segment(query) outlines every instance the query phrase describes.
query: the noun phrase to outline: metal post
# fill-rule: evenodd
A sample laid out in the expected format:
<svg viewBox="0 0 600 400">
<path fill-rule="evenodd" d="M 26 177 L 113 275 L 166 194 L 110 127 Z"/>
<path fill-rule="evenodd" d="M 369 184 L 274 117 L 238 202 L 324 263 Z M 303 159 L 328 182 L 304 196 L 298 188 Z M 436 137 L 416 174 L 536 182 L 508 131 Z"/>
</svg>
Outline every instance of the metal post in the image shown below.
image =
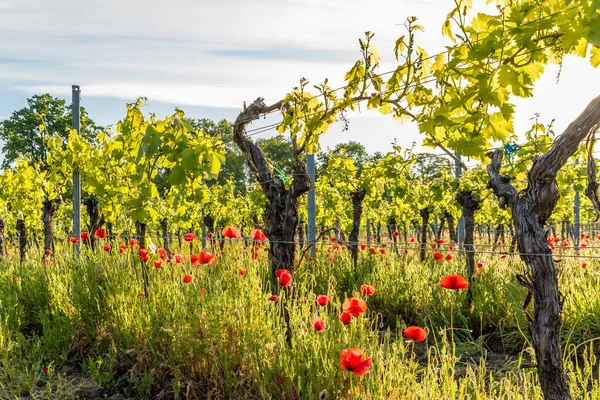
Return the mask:
<svg viewBox="0 0 600 400">
<path fill-rule="evenodd" d="M 316 219 L 315 196 L 315 167 L 314 154 L 307 154 L 306 162 L 307 166 L 307 171 L 310 177 L 313 184 L 313 188 L 308 192 L 308 225 L 307 238 L 309 243 L 314 242 L 316 238 Z M 314 257 L 316 256 L 316 245 L 311 247 L 311 256 Z"/>
<path fill-rule="evenodd" d="M 370 222 L 368 219 L 366 222 L 366 242 L 367 246 L 370 246 L 371 240 L 370 223 Z"/>
<path fill-rule="evenodd" d="M 81 233 L 81 181 L 78 166 L 75 164 L 73 172 L 73 236 L 80 239 Z M 80 95 L 81 93 L 79 85 L 72 85 L 72 128 L 77 131 L 78 135 L 80 132 Z M 80 243 L 76 243 L 74 246 L 75 252 L 78 255 L 80 251 Z"/>
<path fill-rule="evenodd" d="M 459 246 L 459 250 L 463 251 L 464 247 L 465 228 L 464 221 L 463 212 L 461 207 L 461 215 L 458 220 L 457 229 L 458 227 L 457 236 Z M 460 163 L 456 162 L 455 165 L 455 177 L 457 181 L 462 174 L 462 169 Z M 457 159 L 460 161 L 461 158 L 460 155 L 456 154 Z"/>
<path fill-rule="evenodd" d="M 434 234 L 435 237 L 438 237 L 438 217 L 436 214 L 434 217 L 434 222 L 433 226 Z"/>
</svg>

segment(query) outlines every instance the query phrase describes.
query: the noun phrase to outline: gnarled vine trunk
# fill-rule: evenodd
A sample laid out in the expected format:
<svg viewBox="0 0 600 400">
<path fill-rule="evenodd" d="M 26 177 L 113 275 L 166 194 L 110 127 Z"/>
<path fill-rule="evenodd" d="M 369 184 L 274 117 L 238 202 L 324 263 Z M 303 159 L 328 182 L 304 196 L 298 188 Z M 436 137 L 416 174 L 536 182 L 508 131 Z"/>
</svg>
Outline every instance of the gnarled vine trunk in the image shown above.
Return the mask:
<svg viewBox="0 0 600 400">
<path fill-rule="evenodd" d="M 203 223 L 207 228 L 208 233 L 213 233 L 214 235 L 215 225 L 215 221 L 211 214 L 205 214 L 203 219 Z"/>
<path fill-rule="evenodd" d="M 457 194 L 456 199 L 458 203 L 462 206 L 465 226 L 464 250 L 466 254 L 467 267 L 469 282 L 472 283 L 475 272 L 475 256 L 473 242 L 474 244 L 474 238 L 475 222 L 474 215 L 476 210 L 480 208 L 481 202 L 473 194 L 471 191 L 468 191 Z M 467 300 L 469 307 L 472 300 L 471 284 L 470 286 L 469 284 Z"/>
<path fill-rule="evenodd" d="M 135 224 L 136 232 L 136 237 L 138 241 L 140 249 L 146 249 L 146 230 L 147 226 L 146 223 L 142 223 L 137 220 Z M 148 291 L 149 285 L 149 275 L 147 262 L 141 261 L 142 267 L 142 272 L 144 287 L 144 292 L 147 296 L 149 295 Z M 134 254 L 134 257 L 138 258 L 138 254 Z"/>
<path fill-rule="evenodd" d="M 52 251 L 54 250 L 53 229 L 52 225 L 53 217 L 57 209 L 58 201 L 57 199 L 50 200 L 45 199 L 42 204 L 43 205 L 42 209 L 43 213 L 42 215 L 44 234 L 44 253 L 41 258 L 45 258 L 46 254 L 45 255 L 46 250 Z"/>
<path fill-rule="evenodd" d="M 353 261 L 355 271 L 355 275 L 357 275 L 358 261 L 358 249 L 359 245 L 358 242 L 360 226 L 360 222 L 362 214 L 363 208 L 363 201 L 366 194 L 366 190 L 359 190 L 351 193 L 353 209 L 353 221 L 352 230 L 349 236 L 349 242 L 348 247 L 351 253 Z"/>
<path fill-rule="evenodd" d="M 513 219 L 519 252 L 522 259 L 531 270 L 531 275 L 517 275 L 517 280 L 529 291 L 524 309 L 533 296 L 535 305 L 533 318 L 527 314 L 530 325 L 530 331 L 537 361 L 537 370 L 542 390 L 546 400 L 571 399 L 570 391 L 563 368 L 560 335 L 562 304 L 561 295 L 559 291 L 557 272 L 544 229 L 545 223 L 552 214 L 560 195 L 556 179 L 558 171 L 577 150 L 580 143 L 587 137 L 592 137 L 600 124 L 600 96 L 592 101 L 583 112 L 554 142 L 550 150 L 541 156 L 535 158 L 527 176 L 528 186 L 524 191 L 520 192 L 509 182 L 514 178 L 500 174 L 503 150 L 499 149 L 489 154 L 491 161 L 487 168 L 490 178 L 488 186 L 492 188 L 497 196 L 501 207 L 510 207 Z"/>
<path fill-rule="evenodd" d="M 300 196 L 308 192 L 314 186 L 307 172 L 305 164 L 301 158 L 305 147 L 298 147 L 297 142 L 293 140 L 294 155 L 293 174 L 294 178 L 288 189 L 284 181 L 274 173 L 268 160 L 261 149 L 246 135 L 246 126 L 261 115 L 282 107 L 282 101 L 270 106 L 266 106 L 260 97 L 249 106 L 239 115 L 234 124 L 233 140 L 247 158 L 249 167 L 255 175 L 268 202 L 264 215 L 265 233 L 270 242 L 269 252 L 268 256 L 273 273 L 272 277 L 273 291 L 278 292 L 274 272 L 278 269 L 284 269 L 293 270 L 296 251 L 295 236 L 299 219 L 298 212 L 298 201 Z"/>
<path fill-rule="evenodd" d="M 452 214 L 447 211 L 446 210 L 445 215 L 447 220 L 450 239 L 451 243 L 458 243 L 458 240 L 456 228 L 454 222 L 454 218 Z"/>
<path fill-rule="evenodd" d="M 172 254 L 171 247 L 171 238 L 169 234 L 168 225 L 168 221 L 165 217 L 160 221 L 161 231 L 161 235 L 163 239 L 163 247 L 167 254 L 168 259 L 171 259 Z"/>
<path fill-rule="evenodd" d="M 498 244 L 502 237 L 502 244 L 504 244 L 504 224 L 498 224 L 495 229 L 494 232 L 494 236 L 493 247 L 494 249 L 499 246 Z"/>
<path fill-rule="evenodd" d="M 89 217 L 90 222 L 88 226 L 88 231 L 90 234 L 88 241 L 89 245 L 94 249 L 97 241 L 94 236 L 94 232 L 98 229 L 100 229 L 104 223 L 104 218 L 100 215 L 98 207 L 99 203 L 97 199 L 93 196 L 89 196 L 83 200 L 83 203 L 86 208 L 86 211 Z"/>
<path fill-rule="evenodd" d="M 398 231 L 397 222 L 394 216 L 390 217 L 388 221 L 390 227 L 391 226 L 392 227 L 390 235 L 394 244 L 394 250 L 396 254 L 399 254 L 398 245 L 398 237 L 393 234 Z"/>
<path fill-rule="evenodd" d="M 430 213 L 428 208 L 424 208 L 419 211 L 422 221 L 421 230 L 420 247 L 421 245 L 420 254 L 420 261 L 424 261 L 426 257 L 427 237 L 427 230 Z"/>
<path fill-rule="evenodd" d="M 446 218 L 447 212 L 445 212 L 440 219 L 440 224 L 437 230 L 436 237 L 436 238 L 438 241 L 443 238 L 445 228 Z"/>
<path fill-rule="evenodd" d="M 6 250 L 5 239 L 4 235 L 5 231 L 5 221 L 0 216 L 0 260 L 5 256 Z"/>
<path fill-rule="evenodd" d="M 26 254 L 28 247 L 28 235 L 27 228 L 24 221 L 20 219 L 16 221 L 16 229 L 19 241 L 19 246 L 20 262 L 23 263 L 26 258 Z"/>
</svg>

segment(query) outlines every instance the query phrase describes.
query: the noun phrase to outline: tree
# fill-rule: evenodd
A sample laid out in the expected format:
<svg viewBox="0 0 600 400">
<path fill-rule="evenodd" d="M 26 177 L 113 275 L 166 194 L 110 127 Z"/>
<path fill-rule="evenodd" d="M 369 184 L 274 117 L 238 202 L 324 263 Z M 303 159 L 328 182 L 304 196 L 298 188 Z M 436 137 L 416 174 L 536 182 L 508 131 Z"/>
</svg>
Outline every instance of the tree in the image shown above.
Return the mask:
<svg viewBox="0 0 600 400">
<path fill-rule="evenodd" d="M 357 168 L 360 168 L 369 161 L 377 161 L 382 157 L 381 153 L 374 156 L 369 155 L 364 146 L 360 143 L 354 141 L 350 141 L 346 143 L 339 143 L 332 149 L 327 152 L 322 152 L 317 155 L 318 164 L 320 168 L 327 169 L 327 165 L 330 157 L 338 157 L 340 156 L 352 158 Z"/>
<path fill-rule="evenodd" d="M 31 163 L 41 163 L 45 165 L 48 152 L 46 138 L 51 134 L 57 134 L 66 142 L 72 123 L 72 104 L 67 105 L 65 100 L 55 98 L 48 94 L 35 95 L 27 99 L 28 106 L 12 113 L 11 117 L 0 123 L 0 138 L 4 143 L 2 149 L 4 156 L 2 168 L 7 168 L 21 156 L 29 159 Z M 80 134 L 93 142 L 97 131 L 102 128 L 97 126 L 93 120 L 89 118 L 86 111 L 82 106 L 81 111 L 81 125 Z"/>
</svg>

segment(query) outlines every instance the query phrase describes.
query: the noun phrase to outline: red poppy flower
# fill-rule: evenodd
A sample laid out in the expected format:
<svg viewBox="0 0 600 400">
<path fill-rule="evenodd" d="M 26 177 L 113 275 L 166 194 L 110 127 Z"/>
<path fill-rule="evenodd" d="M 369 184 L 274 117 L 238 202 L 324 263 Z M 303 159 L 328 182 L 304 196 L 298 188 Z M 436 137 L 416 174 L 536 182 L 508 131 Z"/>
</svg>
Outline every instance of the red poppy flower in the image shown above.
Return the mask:
<svg viewBox="0 0 600 400">
<path fill-rule="evenodd" d="M 138 244 L 138 240 L 137 239 L 133 239 L 133 238 L 129 240 L 129 244 L 132 246 L 134 246 Z"/>
<path fill-rule="evenodd" d="M 285 271 L 279 274 L 279 282 L 282 287 L 288 287 L 291 285 L 293 278 L 292 280 L 292 275 L 287 271 L 283 270 Z"/>
<path fill-rule="evenodd" d="M 443 244 L 444 242 L 444 240 L 443 239 L 439 239 L 438 242 L 439 244 Z"/>
<path fill-rule="evenodd" d="M 411 237 L 409 241 L 412 243 L 416 240 L 415 239 L 414 237 Z"/>
<path fill-rule="evenodd" d="M 433 256 L 436 261 L 440 261 L 444 259 L 444 257 L 442 253 L 438 252 L 434 252 L 433 255 Z"/>
<path fill-rule="evenodd" d="M 241 268 L 239 269 L 239 273 L 242 277 L 243 276 L 247 273 L 247 269 Z"/>
<path fill-rule="evenodd" d="M 192 254 L 190 257 L 191 264 L 194 266 L 198 265 L 200 262 L 200 256 L 195 254 Z"/>
<path fill-rule="evenodd" d="M 279 375 L 277 375 L 276 378 L 279 383 L 279 384 L 283 386 L 285 382 L 285 380 L 283 376 Z"/>
<path fill-rule="evenodd" d="M 500 256 L 501 259 L 505 259 L 506 258 L 506 254 L 504 254 Z"/>
<path fill-rule="evenodd" d="M 86 231 L 85 231 L 81 233 L 81 239 L 83 240 L 87 240 L 89 237 L 89 233 Z"/>
<path fill-rule="evenodd" d="M 45 249 L 45 253 L 46 255 L 50 255 L 52 253 L 51 249 Z"/>
<path fill-rule="evenodd" d="M 270 301 L 275 301 L 277 300 L 279 296 L 277 295 L 271 295 L 269 298 Z"/>
<path fill-rule="evenodd" d="M 274 272 L 274 273 L 277 278 L 279 278 L 281 274 L 285 272 L 289 272 L 288 270 L 284 269 L 279 269 Z"/>
<path fill-rule="evenodd" d="M 325 323 L 322 319 L 318 318 L 316 318 L 313 322 L 313 326 L 314 330 L 318 332 L 322 332 L 325 328 Z"/>
<path fill-rule="evenodd" d="M 174 254 L 173 257 L 173 261 L 177 264 L 181 264 L 184 260 L 183 256 L 182 256 L 178 254 Z"/>
<path fill-rule="evenodd" d="M 587 247 L 587 244 L 585 243 L 581 243 L 580 247 L 581 245 L 582 249 L 583 247 Z"/>
<path fill-rule="evenodd" d="M 145 293 L 142 291 L 140 291 L 139 294 L 140 297 L 145 297 Z"/>
<path fill-rule="evenodd" d="M 450 254 L 447 254 L 446 258 L 444 258 L 448 261 L 452 260 L 453 258 L 454 257 Z"/>
<path fill-rule="evenodd" d="M 343 310 L 351 314 L 352 316 L 357 317 L 359 316 L 367 310 L 367 305 L 365 301 L 361 299 L 357 298 L 351 298 L 345 300 L 342 306 Z"/>
<path fill-rule="evenodd" d="M 184 283 L 187 283 L 185 284 L 192 282 L 193 278 L 191 275 L 187 274 L 185 274 L 182 279 Z"/>
<path fill-rule="evenodd" d="M 318 304 L 322 306 L 326 306 L 330 300 L 330 299 L 328 296 L 324 295 L 318 295 L 316 298 Z"/>
<path fill-rule="evenodd" d="M 216 256 L 213 254 L 212 253 L 203 251 L 200 255 L 200 263 L 203 264 L 215 264 L 217 260 Z"/>
<path fill-rule="evenodd" d="M 503 244 L 503 242 L 502 241 L 498 241 L 497 244 L 497 246 L 502 246 Z"/>
<path fill-rule="evenodd" d="M 344 325 L 348 325 L 351 323 L 352 319 L 352 315 L 348 312 L 344 311 L 346 312 L 343 312 L 339 315 L 341 320 Z"/>
<path fill-rule="evenodd" d="M 375 290 L 375 287 L 372 285 L 364 284 L 362 285 L 361 286 L 361 291 L 362 293 L 370 296 L 374 294 Z"/>
<path fill-rule="evenodd" d="M 336 242 L 337 240 L 337 238 L 336 237 L 332 237 L 329 239 L 333 242 Z"/>
<path fill-rule="evenodd" d="M 41 367 L 41 370 L 43 373 L 47 373 L 48 372 L 48 368 L 47 367 L 43 367 L 42 369 Z"/>
<path fill-rule="evenodd" d="M 79 242 L 79 239 L 75 237 L 72 237 L 69 239 L 71 243 L 75 244 Z"/>
<path fill-rule="evenodd" d="M 557 237 L 554 237 L 553 240 L 556 244 L 557 243 L 561 241 L 561 239 Z"/>
<path fill-rule="evenodd" d="M 403 252 L 406 254 L 408 254 L 408 249 L 404 249 Z"/>
<path fill-rule="evenodd" d="M 206 296 L 206 292 L 205 288 L 202 288 L 201 287 L 200 292 L 202 296 Z"/>
<path fill-rule="evenodd" d="M 225 226 L 227 227 L 223 228 L 222 233 L 225 238 L 234 239 L 241 237 L 241 232 L 239 228 L 231 226 Z"/>
<path fill-rule="evenodd" d="M 464 289 L 468 288 L 468 281 L 463 277 L 459 275 L 454 274 L 450 274 L 443 277 L 440 282 L 440 286 L 444 288 L 453 290 Z"/>
<path fill-rule="evenodd" d="M 358 376 L 364 376 L 372 364 L 372 359 L 370 358 L 363 359 L 364 353 L 361 349 L 352 348 L 348 350 L 343 350 L 340 356 L 340 364 L 341 368 L 354 374 Z"/>
<path fill-rule="evenodd" d="M 192 242 L 195 238 L 196 237 L 194 233 L 188 233 L 184 234 L 184 240 L 187 242 Z"/>
<path fill-rule="evenodd" d="M 43 259 L 43 263 L 49 265 L 51 261 L 49 260 L 51 259 L 45 258 Z"/>
<path fill-rule="evenodd" d="M 140 260 L 144 262 L 148 262 L 149 260 L 149 256 L 147 254 L 144 256 L 140 256 Z"/>
<path fill-rule="evenodd" d="M 375 254 L 377 253 L 377 249 L 376 249 L 372 247 L 370 247 L 369 250 L 371 254 Z"/>
<path fill-rule="evenodd" d="M 104 229 L 100 228 L 102 229 L 97 229 L 95 232 L 95 237 L 98 238 L 102 239 L 106 238 L 107 235 L 105 229 Z"/>
<path fill-rule="evenodd" d="M 119 250 L 120 255 L 121 254 L 124 254 L 126 252 L 126 248 L 121 247 Z"/>
<path fill-rule="evenodd" d="M 168 258 L 166 250 L 162 248 L 157 249 L 159 257 L 163 260 L 166 260 Z"/>
<path fill-rule="evenodd" d="M 266 236 L 264 232 L 262 230 L 258 229 L 255 229 L 251 231 L 251 238 L 256 241 L 264 241 L 266 240 Z"/>
<path fill-rule="evenodd" d="M 438 247 L 439 246 L 435 243 L 434 242 L 431 246 L 432 249 L 437 249 Z"/>
<path fill-rule="evenodd" d="M 477 263 L 476 266 L 478 268 L 483 268 L 484 265 L 481 263 Z"/>
<path fill-rule="evenodd" d="M 162 260 L 154 260 L 153 263 L 154 267 L 157 268 L 161 268 L 162 266 Z"/>
<path fill-rule="evenodd" d="M 207 238 L 211 239 L 214 238 L 214 233 L 212 232 L 210 232 L 207 234 Z"/>
<path fill-rule="evenodd" d="M 103 247 L 103 248 L 105 251 L 109 251 L 111 250 L 111 246 L 109 244 L 105 244 Z"/>
<path fill-rule="evenodd" d="M 451 245 L 447 247 L 449 248 L 448 249 L 451 251 L 455 250 L 455 246 Z"/>
<path fill-rule="evenodd" d="M 584 262 L 583 264 L 582 262 L 582 268 L 586 269 L 585 268 L 589 265 L 588 264 Z"/>
<path fill-rule="evenodd" d="M 144 257 L 148 255 L 149 253 L 150 252 L 146 249 L 139 249 L 139 253 L 140 257 Z"/>
<path fill-rule="evenodd" d="M 411 340 L 413 340 L 417 342 L 421 342 L 424 341 L 427 336 L 427 335 L 426 331 L 422 328 L 415 326 L 410 326 L 403 331 L 403 332 L 406 337 Z"/>
<path fill-rule="evenodd" d="M 366 248 L 366 244 L 361 244 L 360 247 L 361 250 L 364 250 Z"/>
<path fill-rule="evenodd" d="M 379 250 L 379 253 L 384 254 L 386 254 L 386 250 L 382 248 Z"/>
</svg>

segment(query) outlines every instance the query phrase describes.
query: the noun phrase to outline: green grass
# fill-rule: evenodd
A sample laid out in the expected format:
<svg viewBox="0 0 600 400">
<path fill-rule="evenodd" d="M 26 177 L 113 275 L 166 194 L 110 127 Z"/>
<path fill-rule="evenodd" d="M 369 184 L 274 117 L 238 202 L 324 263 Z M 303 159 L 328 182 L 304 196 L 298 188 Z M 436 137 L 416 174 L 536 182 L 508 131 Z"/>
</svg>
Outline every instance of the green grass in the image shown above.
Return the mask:
<svg viewBox="0 0 600 400">
<path fill-rule="evenodd" d="M 21 399 L 64 399 L 82 397 L 91 391 L 100 397 L 118 393 L 134 398 L 156 398 L 315 399 L 325 390 L 329 399 L 500 399 L 541 399 L 535 368 L 520 368 L 533 362 L 526 321 L 522 309 L 526 291 L 517 284 L 513 274 L 524 269 L 518 258 L 501 260 L 497 255 L 484 255 L 477 259 L 485 265 L 472 284 L 473 304 L 467 308 L 465 291 L 449 291 L 438 286 L 440 278 L 449 273 L 465 274 L 464 260 L 419 263 L 416 254 L 363 254 L 356 272 L 346 251 L 331 250 L 336 263 L 330 262 L 324 249 L 313 262 L 305 261 L 297 272 L 291 289 L 274 302 L 269 301 L 269 269 L 264 250 L 256 263 L 240 243 L 234 243 L 215 265 L 198 266 L 166 264 L 158 271 L 150 264 L 150 285 L 145 297 L 138 295 L 143 288 L 140 262 L 131 254 L 84 251 L 79 261 L 70 257 L 70 248 L 58 249 L 49 266 L 41 262 L 34 252 L 22 267 L 14 254 L 0 263 L 0 398 Z M 600 265 L 590 260 L 587 269 L 581 269 L 581 260 L 564 258 L 559 265 L 564 304 L 563 351 L 574 398 L 600 399 L 597 356 L 600 333 Z M 374 284 L 377 292 L 366 299 L 369 308 L 366 315 L 354 319 L 349 327 L 342 324 L 337 315 L 345 297 L 365 297 L 358 291 L 362 283 Z M 368 373 L 361 379 L 339 368 L 340 351 L 351 347 L 361 348 L 374 362 Z M 410 324 L 427 328 L 429 338 L 421 344 L 404 340 L 402 330 Z M 317 334 L 311 326 L 315 316 L 326 321 L 326 330 Z M 333 300 L 327 307 L 318 306 L 315 299 L 317 294 L 327 294 Z M 283 308 L 289 309 L 291 347 L 287 342 Z M 186 273 L 193 275 L 193 282 L 184 285 L 181 278 Z M 249 270 L 244 277 L 238 273 L 239 267 Z"/>
</svg>

